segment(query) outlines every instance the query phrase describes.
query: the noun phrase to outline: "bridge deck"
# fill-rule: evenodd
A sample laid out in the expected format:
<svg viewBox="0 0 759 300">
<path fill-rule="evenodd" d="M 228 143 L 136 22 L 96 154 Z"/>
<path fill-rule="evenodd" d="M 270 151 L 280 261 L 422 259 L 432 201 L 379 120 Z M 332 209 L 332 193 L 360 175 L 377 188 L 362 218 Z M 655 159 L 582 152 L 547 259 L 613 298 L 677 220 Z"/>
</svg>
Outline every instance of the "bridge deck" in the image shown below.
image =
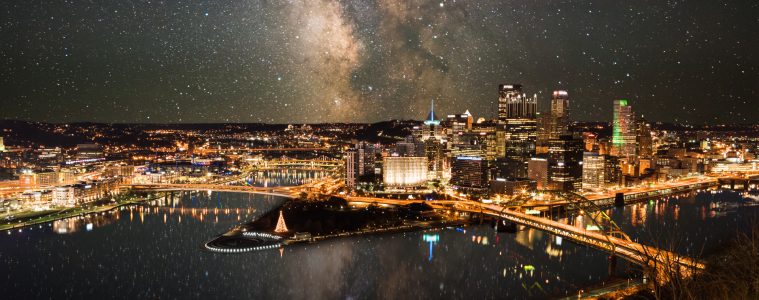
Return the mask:
<svg viewBox="0 0 759 300">
<path fill-rule="evenodd" d="M 664 270 L 659 268 L 669 268 L 675 265 L 684 274 L 690 274 L 692 270 L 705 268 L 703 264 L 690 258 L 667 251 L 606 235 L 593 231 L 583 230 L 573 226 L 548 219 L 529 215 L 516 211 L 506 210 L 502 206 L 482 204 L 476 202 L 459 203 L 455 206 L 461 210 L 489 215 L 501 218 L 520 224 L 528 226 L 566 238 L 582 244 L 617 254 L 626 259 L 636 264 L 653 266 L 662 271 Z"/>
</svg>

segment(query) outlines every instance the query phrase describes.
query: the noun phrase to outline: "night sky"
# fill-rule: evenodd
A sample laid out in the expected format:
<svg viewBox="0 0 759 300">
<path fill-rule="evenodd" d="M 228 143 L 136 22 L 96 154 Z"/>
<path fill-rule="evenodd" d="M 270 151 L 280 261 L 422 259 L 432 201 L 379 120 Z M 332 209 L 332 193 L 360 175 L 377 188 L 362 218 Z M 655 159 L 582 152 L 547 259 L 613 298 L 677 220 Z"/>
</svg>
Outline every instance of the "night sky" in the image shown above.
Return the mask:
<svg viewBox="0 0 759 300">
<path fill-rule="evenodd" d="M 86 1 L 31 0 L 0 2 L 0 118 L 56 122 L 79 121 L 120 122 L 372 122 L 396 118 L 422 119 L 434 97 L 439 115 L 469 110 L 477 117 L 495 117 L 498 83 L 522 83 L 526 92 L 539 94 L 541 110 L 546 110 L 551 90 L 568 89 L 572 102 L 574 120 L 610 120 L 612 99 L 628 98 L 637 113 L 655 121 L 703 123 L 732 122 L 756 123 L 759 118 L 759 2 L 753 0 L 707 1 L 545 1 L 465 1 L 380 1 L 257 1 L 253 0 L 165 1 L 94 0 Z"/>
</svg>

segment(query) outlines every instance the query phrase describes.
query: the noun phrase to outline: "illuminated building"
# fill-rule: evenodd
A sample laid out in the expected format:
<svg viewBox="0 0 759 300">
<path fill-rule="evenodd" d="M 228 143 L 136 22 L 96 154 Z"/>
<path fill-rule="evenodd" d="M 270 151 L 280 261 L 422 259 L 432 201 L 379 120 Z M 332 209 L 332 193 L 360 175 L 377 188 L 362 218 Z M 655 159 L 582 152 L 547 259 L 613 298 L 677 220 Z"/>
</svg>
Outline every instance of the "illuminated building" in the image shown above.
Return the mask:
<svg viewBox="0 0 759 300">
<path fill-rule="evenodd" d="M 53 189 L 52 202 L 51 204 L 55 206 L 65 206 L 70 207 L 75 205 L 76 203 L 75 191 L 73 186 L 66 186 L 62 187 L 57 187 Z"/>
<path fill-rule="evenodd" d="M 583 156 L 582 175 L 582 189 L 587 191 L 592 190 L 602 190 L 605 186 L 604 174 L 605 172 L 605 162 L 604 157 L 594 152 L 585 152 Z"/>
<path fill-rule="evenodd" d="M 532 158 L 528 163 L 528 174 L 527 178 L 535 182 L 537 189 L 541 190 L 548 189 L 548 178 L 549 180 L 548 171 L 548 160 L 541 158 Z"/>
<path fill-rule="evenodd" d="M 498 114 L 498 121 L 505 124 L 507 119 L 535 119 L 537 111 L 537 97 L 535 96 L 531 98 L 522 93 L 522 86 L 519 84 L 501 84 L 499 87 Z"/>
<path fill-rule="evenodd" d="M 585 145 L 585 151 L 592 152 L 597 152 L 599 149 L 597 135 L 591 132 L 584 132 L 583 134 L 583 138 Z"/>
<path fill-rule="evenodd" d="M 443 152 L 446 147 L 446 142 L 442 130 L 441 122 L 438 120 L 434 111 L 434 101 L 432 99 L 430 111 L 421 128 L 421 134 L 417 134 L 424 145 L 424 154 L 427 159 L 429 180 L 440 180 L 443 176 L 445 165 L 445 156 Z"/>
<path fill-rule="evenodd" d="M 4 152 L 5 150 L 4 140 L 3 137 L 0 137 L 0 152 Z"/>
<path fill-rule="evenodd" d="M 651 158 L 653 155 L 653 139 L 651 133 L 651 127 L 649 123 L 648 124 L 642 116 L 636 123 L 637 127 L 636 134 L 637 149 L 637 153 L 638 157 L 647 158 Z"/>
<path fill-rule="evenodd" d="M 489 186 L 488 165 L 487 161 L 480 157 L 470 156 L 460 156 L 454 158 L 452 165 L 451 176 L 450 182 L 456 189 L 470 193 L 482 193 L 486 192 Z"/>
<path fill-rule="evenodd" d="M 632 109 L 627 100 L 614 100 L 613 115 L 612 150 L 612 154 L 619 157 L 634 158 L 636 154 L 636 142 L 637 138 L 635 133 L 636 129 L 634 117 Z"/>
<path fill-rule="evenodd" d="M 424 185 L 428 178 L 428 164 L 427 157 L 410 157 L 388 156 L 383 159 L 383 180 L 385 185 L 389 187 L 399 187 L 403 188 L 408 187 L 415 187 Z"/>
<path fill-rule="evenodd" d="M 456 144 L 460 143 L 459 138 L 468 131 L 472 129 L 473 119 L 471 115 L 468 110 L 464 114 L 460 114 L 448 115 L 443 123 L 443 126 L 446 130 L 446 135 L 448 139 L 451 143 Z"/>
<path fill-rule="evenodd" d="M 355 144 L 354 148 L 348 150 L 345 156 L 346 178 L 346 186 L 350 188 L 355 188 L 357 183 L 362 176 L 369 175 L 375 175 L 375 161 L 376 153 L 374 145 L 364 142 L 360 142 Z"/>
<path fill-rule="evenodd" d="M 506 176 L 513 178 L 525 178 L 527 174 L 527 163 L 529 159 L 535 155 L 537 132 L 537 125 L 535 119 L 508 119 L 505 128 L 505 159 L 508 160 L 513 167 Z"/>
<path fill-rule="evenodd" d="M 431 102 L 431 107 L 426 119 L 423 121 L 423 125 L 418 129 L 421 131 L 418 135 L 420 140 L 425 141 L 428 139 L 433 139 L 442 140 L 443 136 L 441 123 L 434 111 L 434 98 Z"/>
<path fill-rule="evenodd" d="M 585 152 L 583 156 L 582 175 L 582 186 L 583 190 L 600 190 L 604 188 L 616 186 L 620 185 L 622 178 L 621 168 L 617 157 L 608 155 L 603 155 L 593 152 Z"/>
<path fill-rule="evenodd" d="M 569 97 L 567 92 L 562 90 L 557 90 L 552 93 L 550 111 L 548 115 L 543 114 L 538 116 L 538 129 L 536 150 L 536 154 L 547 153 L 547 145 L 548 141 L 558 139 L 563 135 L 569 134 Z"/>
<path fill-rule="evenodd" d="M 607 187 L 610 186 L 617 186 L 621 184 L 623 178 L 619 159 L 617 157 L 609 155 L 604 155 L 604 181 Z"/>
<path fill-rule="evenodd" d="M 568 131 L 569 104 L 569 99 L 568 92 L 563 90 L 557 90 L 552 93 L 551 106 L 551 113 L 550 115 L 558 121 L 554 130 L 555 138 L 557 138 Z"/>
<path fill-rule="evenodd" d="M 501 176 L 508 178 L 527 178 L 527 161 L 535 155 L 537 132 L 537 96 L 529 98 L 522 93 L 522 85 L 516 84 L 514 85 L 499 85 L 499 116 L 498 120 L 500 125 L 496 130 L 501 132 L 496 132 L 497 149 L 496 153 L 500 161 Z"/>
<path fill-rule="evenodd" d="M 572 191 L 581 188 L 582 170 L 582 163 L 584 147 L 583 139 L 569 135 L 563 135 L 557 139 L 552 139 L 548 141 L 549 182 L 549 184 L 553 190 Z"/>
</svg>

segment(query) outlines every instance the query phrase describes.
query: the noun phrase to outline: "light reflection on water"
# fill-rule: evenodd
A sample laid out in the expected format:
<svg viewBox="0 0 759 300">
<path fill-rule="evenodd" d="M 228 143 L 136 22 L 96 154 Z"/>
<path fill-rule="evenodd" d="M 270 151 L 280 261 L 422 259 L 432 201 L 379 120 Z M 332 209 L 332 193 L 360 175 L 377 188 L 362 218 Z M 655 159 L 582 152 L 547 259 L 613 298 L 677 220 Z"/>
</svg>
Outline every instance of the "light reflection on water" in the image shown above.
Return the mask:
<svg viewBox="0 0 759 300">
<path fill-rule="evenodd" d="M 296 298 L 304 299 L 335 298 L 523 298 L 570 294 L 581 288 L 606 281 L 609 273 L 607 254 L 580 246 L 540 231 L 523 228 L 516 233 L 497 233 L 487 225 L 340 239 L 302 246 L 236 255 L 215 254 L 201 250 L 202 243 L 233 226 L 278 207 L 283 199 L 264 195 L 201 192 L 177 194 L 174 200 L 161 199 L 143 207 L 130 207 L 104 214 L 64 221 L 0 236 L 0 274 L 4 274 L 0 284 L 9 299 L 46 298 L 59 294 L 64 298 L 114 297 L 163 298 Z M 738 193 L 702 194 L 665 203 L 645 203 L 607 211 L 632 237 L 644 240 L 651 233 L 679 226 L 692 243 L 696 235 L 710 242 L 736 227 L 752 213 L 756 214 L 756 206 L 727 204 L 743 201 Z M 620 261 L 615 274 L 624 275 L 630 268 Z M 587 221 L 583 215 L 578 222 L 583 227 Z M 714 210 L 725 211 L 724 215 L 709 213 Z M 67 227 L 65 236 L 56 232 Z"/>
<path fill-rule="evenodd" d="M 245 181 L 248 185 L 269 187 L 278 186 L 294 186 L 307 184 L 330 175 L 334 175 L 334 172 L 320 171 L 306 171 L 282 169 L 283 170 L 270 170 L 253 172 Z"/>
</svg>

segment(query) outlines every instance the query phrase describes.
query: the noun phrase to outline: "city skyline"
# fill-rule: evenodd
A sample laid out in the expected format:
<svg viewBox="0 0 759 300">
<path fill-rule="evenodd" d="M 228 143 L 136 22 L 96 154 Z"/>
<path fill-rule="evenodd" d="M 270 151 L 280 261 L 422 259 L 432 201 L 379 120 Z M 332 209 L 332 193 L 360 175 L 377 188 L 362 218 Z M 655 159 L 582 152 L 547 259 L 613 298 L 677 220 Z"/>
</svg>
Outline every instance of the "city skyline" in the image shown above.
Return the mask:
<svg viewBox="0 0 759 300">
<path fill-rule="evenodd" d="M 8 3 L 0 11 L 6 23 L 0 30 L 4 34 L 0 81 L 2 108 L 0 118 L 57 122 L 87 121 L 129 123 L 283 123 L 372 122 L 393 119 L 416 119 L 426 114 L 429 100 L 435 98 L 440 112 L 462 112 L 468 109 L 476 116 L 495 117 L 498 84 L 521 83 L 527 95 L 538 94 L 538 109 L 545 112 L 553 90 L 566 90 L 572 95 L 574 120 L 610 120 L 613 99 L 628 99 L 649 121 L 700 124 L 753 122 L 759 115 L 754 99 L 757 95 L 757 60 L 752 54 L 759 42 L 751 32 L 758 20 L 750 13 L 758 4 L 747 1 L 724 3 L 560 3 L 481 1 L 464 3 L 448 1 L 391 2 L 308 1 L 291 3 L 203 1 L 191 4 L 177 3 L 36 3 L 22 6 Z"/>
</svg>

